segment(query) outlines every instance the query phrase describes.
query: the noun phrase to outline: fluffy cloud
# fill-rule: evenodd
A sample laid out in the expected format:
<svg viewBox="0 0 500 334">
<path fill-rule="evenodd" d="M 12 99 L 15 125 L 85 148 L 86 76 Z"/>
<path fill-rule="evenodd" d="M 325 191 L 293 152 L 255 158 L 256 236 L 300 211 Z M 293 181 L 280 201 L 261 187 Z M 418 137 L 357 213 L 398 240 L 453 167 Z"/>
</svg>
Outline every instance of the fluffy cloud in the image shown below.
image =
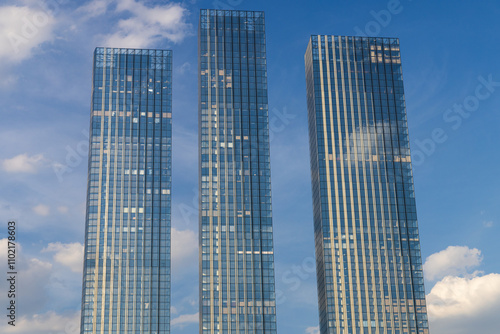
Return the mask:
<svg viewBox="0 0 500 334">
<path fill-rule="evenodd" d="M 171 320 L 171 326 L 183 327 L 186 325 L 194 323 L 198 323 L 199 319 L 199 313 L 194 313 L 196 314 L 187 314 L 181 315 Z"/>
<path fill-rule="evenodd" d="M 27 258 L 23 256 L 24 251 L 19 242 L 16 246 L 16 270 L 18 273 L 18 282 L 17 286 L 19 293 L 17 297 L 18 304 L 23 306 L 23 314 L 27 314 L 39 312 L 47 303 L 48 295 L 47 287 L 50 283 L 51 274 L 54 268 L 51 263 L 35 258 Z M 7 252 L 3 251 L 7 249 L 8 239 L 0 239 L 0 263 L 7 263 Z M 0 305 L 7 305 L 7 295 L 2 293 L 0 296 Z M 6 291 L 6 279 L 0 280 L 0 291 Z M 3 334 L 4 331 L 0 330 Z"/>
<path fill-rule="evenodd" d="M 37 173 L 38 169 L 43 166 L 45 160 L 42 154 L 34 155 L 29 157 L 28 154 L 21 154 L 12 158 L 3 160 L 2 163 L 3 170 L 10 173 Z"/>
<path fill-rule="evenodd" d="M 500 274 L 489 274 L 489 275 L 467 278 L 450 276 L 446 277 L 435 285 L 427 297 L 428 302 L 429 314 L 433 319 L 452 317 L 473 316 L 483 312 L 495 306 L 500 306 Z"/>
<path fill-rule="evenodd" d="M 5 333 L 27 334 L 31 334 L 35 333 L 40 334 L 51 334 L 55 333 L 76 334 L 80 332 L 80 311 L 70 314 L 60 315 L 54 312 L 49 312 L 42 314 L 36 314 L 29 317 L 25 316 L 21 316 L 14 327 L 7 325 L 6 326 L 4 321 L 0 327 L 0 332 Z"/>
<path fill-rule="evenodd" d="M 471 277 L 467 278 L 450 276 L 446 277 L 435 285 L 427 296 L 428 312 L 431 330 L 435 334 L 468 334 L 472 333 L 491 334 L 498 334 L 498 314 L 500 314 L 500 274 L 488 274 L 490 275 Z"/>
<path fill-rule="evenodd" d="M 55 20 L 51 13 L 45 10 L 41 7 L 17 6 L 0 6 L 0 61 L 15 63 L 30 57 L 35 49 L 45 42 L 49 41 L 53 39 L 53 29 L 55 24 Z"/>
<path fill-rule="evenodd" d="M 424 264 L 424 271 L 428 280 L 441 279 L 432 288 L 427 297 L 428 315 L 432 334 L 468 334 L 472 333 L 491 334 L 498 334 L 498 314 L 500 314 L 500 274 L 494 273 L 481 276 L 478 272 L 470 273 L 472 269 L 481 264 L 483 258 L 480 250 L 466 247 L 451 246 L 447 249 L 429 256 Z"/>
<path fill-rule="evenodd" d="M 30 331 L 31 325 L 35 326 L 42 320 L 49 326 L 54 318 L 51 312 L 56 312 L 53 314 L 64 318 L 63 314 L 69 310 L 73 311 L 79 308 L 81 297 L 81 268 L 79 273 L 75 273 L 66 266 L 57 265 L 57 259 L 47 259 L 43 252 L 36 257 L 27 256 L 25 248 L 17 244 L 17 255 L 18 289 L 19 293 L 17 300 L 21 313 L 19 313 L 19 331 L 15 333 L 47 333 L 43 331 Z M 48 247 L 58 250 L 61 254 L 65 248 L 70 249 L 75 247 L 66 247 L 55 244 Z M 7 250 L 7 239 L 0 239 L 0 250 Z M 0 251 L 0 263 L 6 263 L 7 252 Z M 7 305 L 7 295 L 2 293 L 0 297 L 0 305 Z M 6 291 L 7 280 L 1 279 L 0 284 L 0 291 Z M 40 327 L 50 333 L 51 328 L 54 332 L 59 327 L 44 327 L 41 323 Z M 58 261 L 65 262 L 69 261 L 63 256 Z M 5 333 L 2 329 L 4 323 L 0 323 L 0 333 Z M 27 327 L 20 326 L 22 322 Z"/>
<path fill-rule="evenodd" d="M 33 207 L 33 211 L 38 215 L 43 216 L 48 216 L 50 213 L 50 208 L 47 206 L 42 204 L 36 205 L 38 206 Z"/>
<path fill-rule="evenodd" d="M 153 6 L 149 6 L 140 1 L 132 0 L 93 0 L 86 3 L 71 12 L 63 8 L 64 1 L 23 1 L 23 5 L 8 5 L 0 6 L 0 65 L 15 64 L 29 58 L 41 48 L 43 44 L 59 39 L 68 40 L 67 32 L 82 31 L 92 18 L 102 17 L 106 24 L 113 22 L 110 33 L 100 36 L 98 43 L 112 47 L 149 47 L 159 42 L 168 41 L 176 43 L 181 41 L 191 32 L 192 28 L 186 21 L 187 11 L 185 7 L 178 3 L 169 3 Z M 17 82 L 18 76 L 1 73 L 4 79 L 0 85 L 5 86 Z M 115 25 L 114 21 L 115 17 L 119 19 Z"/>
<path fill-rule="evenodd" d="M 59 242 L 55 243 L 49 243 L 47 247 L 42 250 L 42 252 L 53 252 L 55 253 L 53 257 L 55 261 L 69 267 L 72 271 L 77 273 L 81 273 L 83 268 L 84 246 L 80 243 L 75 243 L 63 244 Z"/>
<path fill-rule="evenodd" d="M 449 275 L 462 275 L 468 272 L 472 268 L 479 266 L 482 260 L 481 251 L 475 248 L 471 249 L 465 246 L 449 246 L 447 249 L 431 255 L 425 260 L 424 269 L 425 277 L 429 280 L 437 280 Z"/>
<path fill-rule="evenodd" d="M 180 42 L 188 33 L 191 28 L 185 21 L 185 17 L 187 13 L 186 9 L 180 5 L 174 3 L 152 7 L 148 7 L 134 0 L 122 0 L 117 3 L 116 8 L 116 12 L 120 14 L 127 14 L 130 16 L 123 19 L 118 22 L 116 31 L 111 34 L 107 35 L 103 38 L 103 44 L 112 47 L 125 47 L 146 48 L 164 39 L 174 42 Z M 94 10 L 98 13 L 104 5 L 97 1 Z"/>
<path fill-rule="evenodd" d="M 3 266 L 6 262 L 7 264 L 7 251 L 6 251 L 8 248 L 8 239 L 6 238 L 2 238 L 4 239 L 0 239 L 0 251 L 1 249 L 0 256 L 0 262 L 2 265 Z M 16 251 L 19 252 L 20 250 L 20 246 L 18 245 L 16 245 Z"/>
</svg>

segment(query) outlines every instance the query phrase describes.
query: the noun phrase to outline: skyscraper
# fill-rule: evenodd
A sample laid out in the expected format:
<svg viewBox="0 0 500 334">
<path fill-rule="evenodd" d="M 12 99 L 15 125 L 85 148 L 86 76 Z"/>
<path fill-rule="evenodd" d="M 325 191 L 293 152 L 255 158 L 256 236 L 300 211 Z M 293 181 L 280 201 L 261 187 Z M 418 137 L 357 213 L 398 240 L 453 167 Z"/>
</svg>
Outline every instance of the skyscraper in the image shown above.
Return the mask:
<svg viewBox="0 0 500 334">
<path fill-rule="evenodd" d="M 376 334 L 428 333 L 424 286 L 407 124 L 399 44 L 398 39 L 312 35 L 305 56 L 310 144 L 310 149 L 320 324 L 320 333 L 351 334 Z"/>
<path fill-rule="evenodd" d="M 169 333 L 170 313 L 170 253 L 171 159 L 171 76 L 172 58 L 171 51 L 106 48 L 96 48 L 94 56 L 87 203 L 83 281 L 81 329 L 81 334 L 100 333 L 147 333 L 164 334 Z"/>
<path fill-rule="evenodd" d="M 201 10 L 199 29 L 199 107 L 200 201 L 200 334 L 237 333 L 249 333 L 264 334 L 276 333 L 273 239 L 271 202 L 266 53 L 264 18 L 264 12 L 212 10 Z"/>
</svg>

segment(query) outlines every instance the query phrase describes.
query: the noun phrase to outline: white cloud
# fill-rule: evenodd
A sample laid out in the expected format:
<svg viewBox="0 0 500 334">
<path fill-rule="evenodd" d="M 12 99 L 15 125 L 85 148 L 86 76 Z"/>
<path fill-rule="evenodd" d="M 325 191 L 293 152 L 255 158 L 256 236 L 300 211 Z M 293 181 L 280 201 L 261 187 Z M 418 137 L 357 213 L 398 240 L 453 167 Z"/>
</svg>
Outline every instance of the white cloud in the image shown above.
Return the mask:
<svg viewBox="0 0 500 334">
<path fill-rule="evenodd" d="M 28 154 L 21 154 L 12 158 L 3 160 L 2 163 L 3 170 L 10 173 L 36 173 L 43 164 L 45 160 L 42 154 L 32 155 L 34 156 L 28 156 Z"/>
<path fill-rule="evenodd" d="M 45 42 L 52 40 L 55 21 L 54 17 L 48 12 L 43 10 L 40 6 L 32 8 L 28 6 L 0 6 L 0 61 L 7 62 L 16 63 L 30 57 L 33 53 L 33 50 Z"/>
<path fill-rule="evenodd" d="M 197 236 L 195 232 L 191 230 L 178 230 L 175 228 L 171 228 L 171 242 L 172 246 L 171 251 L 171 258 L 173 266 L 184 265 L 187 263 L 195 261 L 197 267 L 197 261 L 196 263 L 198 252 L 198 240 Z"/>
<path fill-rule="evenodd" d="M 53 265 L 49 262 L 43 261 L 36 258 L 23 258 L 18 259 L 19 267 L 18 275 L 19 279 L 19 303 L 24 308 L 23 313 L 36 312 L 44 308 L 47 302 L 49 293 L 48 287 L 51 283 L 51 276 L 53 272 Z"/>
<path fill-rule="evenodd" d="M 36 258 L 25 255 L 26 251 L 18 242 L 17 247 L 16 257 L 18 277 L 17 286 L 19 293 L 17 297 L 17 302 L 22 312 L 18 313 L 20 323 L 25 323 L 26 327 L 19 325 L 15 325 L 20 331 L 15 333 L 47 333 L 44 331 L 30 331 L 31 326 L 44 319 L 48 319 L 45 324 L 50 325 L 50 320 L 55 318 L 49 315 L 53 312 L 56 315 L 69 310 L 75 310 L 79 307 L 81 300 L 81 268 L 79 273 L 75 273 L 66 266 L 53 265 L 52 260 L 46 260 L 42 258 Z M 7 249 L 7 239 L 0 239 L 0 263 L 7 263 L 7 253 L 1 250 Z M 8 301 L 6 293 L 0 295 L 0 305 L 6 305 Z M 7 281 L 3 279 L 0 282 L 0 291 L 6 291 L 6 287 Z M 51 329 L 55 331 L 58 327 L 44 327 L 41 323 L 40 328 L 45 328 L 48 332 Z M 5 323 L 0 323 L 0 334 L 5 332 L 2 327 Z"/>
<path fill-rule="evenodd" d="M 317 327 L 308 327 L 305 332 L 307 334 L 318 334 L 320 333 L 319 328 L 319 326 L 315 326 Z"/>
<path fill-rule="evenodd" d="M 70 334 L 77 334 L 80 330 L 80 311 L 69 314 L 62 315 L 51 311 L 43 314 L 36 314 L 30 317 L 22 316 L 17 320 L 15 328 L 5 324 L 5 320 L 0 327 L 0 332 L 5 333 L 28 334 L 34 334 L 32 333 L 43 334 L 61 333 Z"/>
<path fill-rule="evenodd" d="M 24 270 L 30 277 L 34 277 L 30 274 L 32 274 L 40 270 L 46 271 L 52 269 L 52 264 L 48 262 L 45 262 L 36 258 L 32 258 L 28 260 L 28 267 Z"/>
<path fill-rule="evenodd" d="M 48 216 L 50 213 L 50 209 L 48 206 L 41 204 L 38 205 L 34 207 L 33 206 L 33 211 L 37 214 L 41 216 Z"/>
<path fill-rule="evenodd" d="M 498 314 L 500 314 L 500 274 L 494 273 L 482 276 L 477 272 L 470 274 L 471 269 L 481 264 L 482 258 L 480 250 L 466 247 L 450 246 L 445 250 L 432 255 L 427 258 L 424 270 L 427 278 L 431 280 L 436 278 L 441 280 L 434 285 L 427 297 L 427 307 L 431 331 L 435 334 L 468 334 L 472 333 L 491 334 L 498 334 Z"/>
<path fill-rule="evenodd" d="M 491 334 L 498 334 L 498 314 L 500 314 L 500 274 L 488 274 L 490 275 L 471 277 L 467 278 L 450 276 L 446 277 L 435 285 L 427 296 L 428 312 L 431 330 L 435 334 L 468 334 L 472 333 Z"/>
<path fill-rule="evenodd" d="M 42 250 L 42 252 L 53 252 L 55 253 L 53 257 L 55 261 L 64 265 L 70 268 L 74 272 L 81 273 L 83 268 L 84 246 L 80 243 L 75 243 L 63 244 L 59 242 L 54 243 L 49 243 L 47 247 Z"/>
<path fill-rule="evenodd" d="M 16 267 L 15 269 L 18 273 L 17 287 L 19 292 L 17 299 L 18 304 L 23 306 L 23 314 L 29 314 L 33 312 L 39 312 L 47 302 L 48 296 L 47 286 L 50 284 L 50 279 L 53 268 L 52 264 L 36 258 L 27 258 L 23 256 L 24 250 L 18 242 L 16 245 Z M 7 263 L 7 249 L 8 238 L 0 239 L 0 263 Z M 2 293 L 0 296 L 0 305 L 6 305 L 7 301 L 7 295 Z M 0 291 L 6 291 L 6 280 L 2 279 L 0 282 Z M 2 321 L 1 325 L 5 324 Z"/>
<path fill-rule="evenodd" d="M 6 263 L 7 263 L 7 255 L 8 255 L 6 250 L 8 249 L 8 241 L 10 241 L 6 238 L 2 238 L 4 239 L 0 239 L 0 251 L 1 249 L 0 256 L 0 262 L 2 265 Z M 19 252 L 20 250 L 20 246 L 18 245 L 16 245 L 16 251 Z"/>
<path fill-rule="evenodd" d="M 83 16 L 82 19 L 85 20 L 105 14 L 108 9 L 108 5 L 109 6 L 113 0 L 92 0 L 78 8 L 76 12 L 79 16 Z"/>
<path fill-rule="evenodd" d="M 459 316 L 471 316 L 476 315 L 497 304 L 500 305 L 500 274 L 491 274 L 483 276 L 468 278 L 450 276 L 446 277 L 435 285 L 427 296 L 428 303 L 429 315 L 434 318 L 443 318 Z"/>
<path fill-rule="evenodd" d="M 107 46 L 114 47 L 129 47 L 142 48 L 149 47 L 162 40 L 166 39 L 172 42 L 180 42 L 188 33 L 191 28 L 185 21 L 187 10 L 179 4 L 174 3 L 152 7 L 148 7 L 134 0 L 122 0 L 117 3 L 116 12 L 122 14 L 127 13 L 131 16 L 120 20 L 117 24 L 118 29 L 111 34 L 104 36 L 102 43 Z"/>
<path fill-rule="evenodd" d="M 461 275 L 467 273 L 469 269 L 479 266 L 482 260 L 481 251 L 475 248 L 471 249 L 465 246 L 449 246 L 447 249 L 431 255 L 426 259 L 424 266 L 424 271 L 425 277 L 429 280 L 437 280 L 449 275 Z"/>
<path fill-rule="evenodd" d="M 187 314 L 181 315 L 171 320 L 171 326 L 177 326 L 182 328 L 186 325 L 199 322 L 199 313 L 194 313 L 196 314 Z"/>
</svg>

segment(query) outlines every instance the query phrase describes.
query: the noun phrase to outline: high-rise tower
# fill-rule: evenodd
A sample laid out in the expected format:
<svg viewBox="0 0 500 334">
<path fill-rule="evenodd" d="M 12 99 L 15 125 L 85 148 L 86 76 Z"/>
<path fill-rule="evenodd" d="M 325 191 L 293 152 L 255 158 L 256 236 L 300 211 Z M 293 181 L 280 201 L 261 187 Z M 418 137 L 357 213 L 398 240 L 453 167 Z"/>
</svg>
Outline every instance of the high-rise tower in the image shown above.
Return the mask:
<svg viewBox="0 0 500 334">
<path fill-rule="evenodd" d="M 199 98 L 200 210 L 200 334 L 237 333 L 275 334 L 276 330 L 273 243 L 271 200 L 267 82 L 264 12 L 213 10 L 201 10 L 199 30 Z"/>
<path fill-rule="evenodd" d="M 89 160 L 82 303 L 81 334 L 107 333 L 164 334 L 170 333 L 170 260 L 171 152 L 171 95 L 172 51 L 108 48 L 96 48 L 94 56 Z"/>
<path fill-rule="evenodd" d="M 305 56 L 310 144 L 310 149 L 320 324 L 320 334 L 377 334 L 428 333 L 425 296 L 406 114 L 399 44 L 399 39 L 312 35 Z"/>
</svg>

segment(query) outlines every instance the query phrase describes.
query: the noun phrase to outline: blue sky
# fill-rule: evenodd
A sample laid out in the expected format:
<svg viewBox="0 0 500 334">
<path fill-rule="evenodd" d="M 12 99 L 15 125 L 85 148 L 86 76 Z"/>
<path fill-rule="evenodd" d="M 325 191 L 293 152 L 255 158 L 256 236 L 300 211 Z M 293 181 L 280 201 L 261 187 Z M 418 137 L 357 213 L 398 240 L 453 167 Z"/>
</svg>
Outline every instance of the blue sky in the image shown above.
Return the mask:
<svg viewBox="0 0 500 334">
<path fill-rule="evenodd" d="M 173 134 L 173 231 L 172 333 L 197 333 L 198 283 L 197 217 L 197 24 L 199 8 L 216 8 L 262 10 L 266 12 L 269 100 L 272 139 L 271 150 L 278 325 L 279 332 L 316 334 L 318 324 L 311 195 L 303 56 L 310 34 L 390 36 L 400 38 L 417 202 L 431 331 L 435 334 L 499 333 L 497 315 L 500 311 L 500 190 L 500 180 L 498 176 L 500 132 L 500 69 L 498 65 L 500 20 L 500 4 L 496 1 L 359 1 L 355 4 L 329 1 L 277 1 L 223 0 L 172 2 L 163 1 L 113 0 L 70 1 L 66 0 L 4 0 L 0 5 L 0 211 L 1 220 L 17 219 L 20 248 L 19 303 L 20 322 L 15 331 L 0 323 L 0 331 L 7 333 L 77 333 L 80 303 L 92 55 L 95 46 L 168 48 L 174 50 Z M 6 263 L 6 224 L 0 230 L 0 263 Z M 2 292 L 0 304 L 7 302 Z"/>
</svg>

